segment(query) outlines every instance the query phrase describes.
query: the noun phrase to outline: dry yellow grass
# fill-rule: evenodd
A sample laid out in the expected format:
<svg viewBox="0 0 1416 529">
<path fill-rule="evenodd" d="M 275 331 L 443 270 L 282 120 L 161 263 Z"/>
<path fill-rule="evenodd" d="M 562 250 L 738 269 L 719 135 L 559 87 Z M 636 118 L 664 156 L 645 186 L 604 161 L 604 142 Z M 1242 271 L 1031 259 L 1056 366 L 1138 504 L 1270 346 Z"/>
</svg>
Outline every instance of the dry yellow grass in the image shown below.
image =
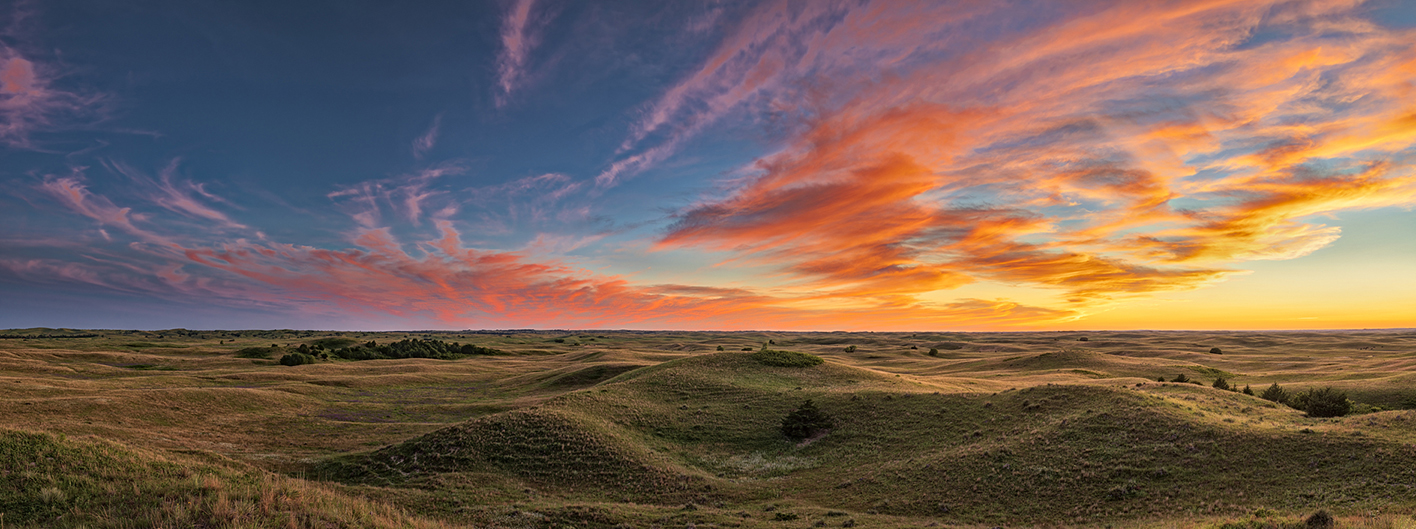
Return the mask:
<svg viewBox="0 0 1416 529">
<path fill-rule="evenodd" d="M 347 333 L 357 341 L 426 337 L 491 346 L 514 354 L 450 360 L 419 359 L 323 362 L 297 367 L 233 356 L 243 347 L 292 346 L 342 334 L 315 332 L 99 331 L 101 338 L 0 339 L 0 427 L 108 439 L 144 454 L 194 461 L 246 475 L 260 475 L 329 498 L 321 509 L 372 502 L 388 520 L 514 526 L 646 524 L 657 520 L 772 527 L 821 521 L 837 527 L 847 519 L 871 526 L 995 523 L 1121 524 L 1125 526 L 1194 526 L 1246 518 L 1261 504 L 1290 519 L 1329 504 L 1344 523 L 1365 527 L 1402 527 L 1413 505 L 1410 493 L 1380 485 L 1405 474 L 1375 471 L 1377 461 L 1407 464 L 1416 434 L 1416 401 L 1416 331 L 1250 333 L 1120 332 L 1012 333 L 721 333 L 547 332 L 467 335 Z M 646 459 L 648 465 L 704 480 L 712 490 L 626 498 L 613 486 L 574 485 L 505 463 L 362 481 L 315 484 L 299 479 L 329 468 L 330 457 L 394 446 L 417 452 L 419 436 L 504 412 L 534 408 L 572 414 L 581 424 L 563 436 L 594 435 Z M 1186 443 L 1271 456 L 1264 445 L 1359 450 L 1349 462 L 1306 456 L 1372 475 L 1343 477 L 1336 495 L 1317 494 L 1285 480 L 1257 486 L 1247 499 L 1211 500 L 1243 491 L 1243 458 L 1193 459 L 1193 469 L 1165 468 L 1188 486 L 1212 481 L 1213 491 L 1161 491 L 1141 477 L 1144 499 L 1105 500 L 1114 480 L 1051 490 L 1049 472 L 1092 472 L 1118 477 L 1188 460 L 1163 458 L 1170 427 L 1196 433 Z M 1293 390 L 1330 386 L 1344 390 L 1356 401 L 1389 410 L 1334 419 L 1309 419 L 1296 410 L 1208 387 L 1217 375 L 1258 392 L 1275 381 Z M 269 512 L 280 501 L 263 487 L 239 490 L 213 471 L 195 476 L 180 490 L 203 497 L 202 515 L 241 521 L 247 512 Z M 781 444 L 771 426 L 796 400 L 808 396 L 852 418 L 822 441 L 800 448 Z M 716 350 L 758 349 L 771 339 L 772 348 L 819 354 L 827 365 L 783 378 L 717 360 Z M 1154 443 L 1154 451 L 1111 451 L 1092 468 L 1044 455 L 1052 451 L 1075 457 L 1093 444 L 1108 444 L 1104 415 L 1151 425 L 1120 437 Z M 1002 498 L 991 503 L 971 501 L 972 481 L 958 496 L 932 489 L 961 487 L 965 482 L 917 470 L 925 464 L 963 476 L 1016 475 L 1017 486 L 979 490 Z M 1037 500 L 1032 508 L 1004 509 L 1007 497 L 1029 490 L 1039 494 L 1089 493 L 1099 500 Z M 181 501 L 147 513 L 165 520 L 195 520 Z M 40 500 L 58 504 L 73 498 L 63 487 L 47 485 L 33 491 Z M 1158 383 L 1182 373 L 1205 385 Z M 1056 505 L 1073 505 L 1079 514 L 1047 515 Z M 1013 467 L 999 471 L 998 453 L 1008 453 Z M 797 521 L 777 521 L 773 512 L 796 512 Z M 573 463 L 550 459 L 544 468 L 575 468 Z M 273 517 L 229 525 L 265 526 Z M 699 495 L 709 502 L 683 512 Z M 836 486 L 860 478 L 866 485 Z M 1394 494 L 1387 500 L 1362 494 Z"/>
</svg>

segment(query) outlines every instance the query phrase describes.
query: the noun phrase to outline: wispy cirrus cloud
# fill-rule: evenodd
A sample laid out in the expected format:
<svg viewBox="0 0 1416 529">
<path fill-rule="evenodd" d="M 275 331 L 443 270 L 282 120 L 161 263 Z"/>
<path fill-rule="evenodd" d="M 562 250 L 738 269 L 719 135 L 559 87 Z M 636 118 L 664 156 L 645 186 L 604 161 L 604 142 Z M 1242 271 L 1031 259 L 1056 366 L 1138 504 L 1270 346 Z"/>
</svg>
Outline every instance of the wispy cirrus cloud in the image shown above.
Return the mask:
<svg viewBox="0 0 1416 529">
<path fill-rule="evenodd" d="M 47 175 L 37 188 L 73 212 L 98 222 L 104 238 L 111 238 L 103 227 L 114 227 L 143 241 L 168 246 L 176 245 L 170 238 L 136 225 L 150 218 L 145 214 L 135 212 L 129 207 L 119 207 L 107 198 L 90 192 L 84 180 L 82 169 L 77 169 L 68 175 Z"/>
<path fill-rule="evenodd" d="M 433 188 L 434 181 L 446 176 L 464 173 L 465 168 L 453 161 L 390 178 L 362 182 L 330 192 L 325 196 L 337 202 L 362 228 L 374 228 L 384 225 L 385 211 L 399 216 L 416 226 L 421 224 L 428 211 L 431 201 L 447 194 L 445 190 Z M 449 214 L 456 210 L 457 205 L 449 200 L 431 208 L 435 216 Z"/>
<path fill-rule="evenodd" d="M 234 221 L 226 214 L 212 207 L 208 202 L 230 204 L 226 200 L 206 190 L 205 184 L 195 183 L 189 180 L 178 181 L 178 172 L 181 159 L 174 159 L 159 171 L 156 179 L 125 163 L 109 159 L 103 163 L 109 170 L 127 177 L 139 185 L 142 190 L 146 192 L 149 200 L 168 210 L 190 217 L 212 221 L 227 229 L 247 229 L 247 227 Z"/>
<path fill-rule="evenodd" d="M 497 58 L 497 80 L 494 95 L 496 106 L 500 107 L 509 102 L 512 93 L 523 84 L 527 75 L 527 64 L 532 51 L 540 41 L 539 29 L 545 23 L 533 17 L 536 0 L 512 0 L 502 19 L 502 26 L 500 35 L 502 47 Z"/>
<path fill-rule="evenodd" d="M 32 134 L 59 129 L 71 121 L 84 118 L 97 110 L 104 98 L 98 95 L 86 95 L 54 87 L 55 75 L 51 69 L 26 57 L 17 50 L 0 43 L 0 141 L 12 148 L 36 149 Z"/>
<path fill-rule="evenodd" d="M 434 118 L 432 123 L 426 132 L 414 140 L 412 144 L 412 152 L 415 158 L 420 160 L 424 158 L 431 149 L 436 145 L 441 129 L 442 114 L 438 114 Z"/>
</svg>

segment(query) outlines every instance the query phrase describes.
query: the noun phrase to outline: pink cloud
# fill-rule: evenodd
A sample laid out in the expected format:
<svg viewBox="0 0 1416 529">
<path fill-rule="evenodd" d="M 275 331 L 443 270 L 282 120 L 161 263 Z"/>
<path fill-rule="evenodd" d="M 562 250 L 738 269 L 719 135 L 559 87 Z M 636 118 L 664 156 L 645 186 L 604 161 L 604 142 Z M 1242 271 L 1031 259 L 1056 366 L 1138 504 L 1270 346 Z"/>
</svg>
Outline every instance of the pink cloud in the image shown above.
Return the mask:
<svg viewBox="0 0 1416 529">
<path fill-rule="evenodd" d="M 446 191 L 433 188 L 433 183 L 442 177 L 462 173 L 465 169 L 456 163 L 447 163 L 391 178 L 363 182 L 328 193 L 327 197 L 335 201 L 363 228 L 370 229 L 382 226 L 385 209 L 405 219 L 415 226 L 421 224 L 430 200 L 447 195 Z M 441 215 L 446 215 L 457 210 L 455 204 L 447 202 L 430 209 Z"/>
<path fill-rule="evenodd" d="M 158 178 L 154 179 L 135 168 L 121 162 L 113 161 L 104 162 L 106 166 L 113 171 L 128 177 L 146 189 L 151 189 L 146 198 L 166 209 L 194 218 L 209 220 L 229 229 L 247 229 L 247 227 L 234 221 L 225 214 L 204 203 L 202 199 L 230 204 L 225 200 L 207 191 L 203 185 L 188 181 L 174 182 L 177 176 L 180 159 L 173 159 L 169 164 L 159 171 Z"/>
<path fill-rule="evenodd" d="M 55 129 L 68 120 L 74 119 L 94 111 L 102 101 L 101 96 L 91 95 L 86 96 L 53 87 L 53 74 L 43 65 L 30 60 L 11 47 L 0 44 L 0 140 L 13 148 L 34 148 L 31 138 L 33 133 Z"/>
<path fill-rule="evenodd" d="M 535 0 L 514 0 L 503 18 L 501 31 L 502 49 L 497 60 L 498 74 L 495 100 L 498 107 L 505 105 L 511 94 L 523 81 L 526 76 L 526 64 L 532 50 L 540 42 L 537 30 L 538 23 L 532 16 Z"/>
<path fill-rule="evenodd" d="M 72 211 L 96 221 L 102 226 L 115 227 L 146 242 L 167 246 L 175 245 L 170 239 L 139 227 L 134 222 L 146 219 L 145 215 L 132 212 L 131 208 L 117 206 L 105 197 L 91 193 L 83 182 L 79 170 L 68 176 L 47 176 L 38 188 Z"/>
</svg>

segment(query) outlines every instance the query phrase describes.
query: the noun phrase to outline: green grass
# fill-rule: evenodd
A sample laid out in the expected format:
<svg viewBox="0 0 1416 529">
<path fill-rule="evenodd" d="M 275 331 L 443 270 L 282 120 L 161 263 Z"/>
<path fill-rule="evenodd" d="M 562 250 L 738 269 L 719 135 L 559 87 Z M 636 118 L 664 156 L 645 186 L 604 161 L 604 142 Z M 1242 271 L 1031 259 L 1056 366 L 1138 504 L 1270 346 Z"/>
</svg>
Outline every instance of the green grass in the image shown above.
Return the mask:
<svg viewBox="0 0 1416 529">
<path fill-rule="evenodd" d="M 752 358 L 763 365 L 778 367 L 809 367 L 822 364 L 823 360 L 817 356 L 805 353 L 777 350 L 764 349 L 752 354 Z"/>
</svg>

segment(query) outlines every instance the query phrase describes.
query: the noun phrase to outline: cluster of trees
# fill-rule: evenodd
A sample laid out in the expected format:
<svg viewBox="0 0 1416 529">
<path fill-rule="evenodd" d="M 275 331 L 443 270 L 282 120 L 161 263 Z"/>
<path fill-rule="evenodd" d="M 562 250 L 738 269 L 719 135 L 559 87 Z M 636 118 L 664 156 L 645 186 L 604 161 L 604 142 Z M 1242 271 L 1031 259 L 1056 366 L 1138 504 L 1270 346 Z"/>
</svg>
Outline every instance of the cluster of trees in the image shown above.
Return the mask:
<svg viewBox="0 0 1416 529">
<path fill-rule="evenodd" d="M 316 361 L 333 359 L 358 360 L 418 358 L 445 359 L 455 359 L 476 355 L 502 355 L 506 353 L 501 350 L 469 344 L 451 343 L 433 339 L 407 339 L 397 342 L 382 344 L 372 341 L 340 347 L 327 347 L 317 341 L 314 345 L 302 344 L 294 348 L 281 348 L 277 343 L 268 347 L 249 347 L 238 350 L 236 356 L 244 358 L 269 358 L 273 354 L 284 353 L 280 360 L 281 364 L 291 366 L 316 363 Z"/>
<path fill-rule="evenodd" d="M 19 334 L 0 334 L 0 339 L 43 339 L 66 338 L 87 338 L 102 337 L 98 334 L 88 333 L 86 334 L 27 334 L 23 335 Z"/>
<path fill-rule="evenodd" d="M 315 356 L 309 354 L 296 352 L 284 355 L 279 361 L 282 365 L 291 366 L 310 364 L 314 364 L 316 360 Z"/>
<path fill-rule="evenodd" d="M 1217 389 L 1238 392 L 1258 397 L 1306 412 L 1311 417 L 1337 417 L 1346 415 L 1352 411 L 1353 405 L 1346 393 L 1330 387 L 1322 388 L 1312 388 L 1300 393 L 1291 393 L 1275 383 L 1258 395 L 1247 385 L 1241 389 L 1236 385 L 1232 385 L 1222 377 L 1218 377 L 1211 386 Z M 1203 384 L 1198 380 L 1188 378 L 1182 373 L 1169 382 Z M 1157 381 L 1166 382 L 1165 377 L 1159 377 Z"/>
<path fill-rule="evenodd" d="M 1346 415 L 1352 411 L 1352 403 L 1348 398 L 1346 393 L 1330 387 L 1320 388 L 1312 388 L 1300 393 L 1293 393 L 1286 390 L 1278 384 L 1274 383 L 1258 396 L 1263 399 L 1282 404 L 1304 411 L 1311 417 L 1337 417 Z"/>
<path fill-rule="evenodd" d="M 379 344 L 374 341 L 331 350 L 327 355 L 349 360 L 391 359 L 414 358 L 453 359 L 476 355 L 500 355 L 506 353 L 496 349 L 469 344 L 451 343 L 433 339 L 406 339 L 401 341 L 385 344 Z M 301 348 L 308 347 L 302 344 Z"/>
</svg>

